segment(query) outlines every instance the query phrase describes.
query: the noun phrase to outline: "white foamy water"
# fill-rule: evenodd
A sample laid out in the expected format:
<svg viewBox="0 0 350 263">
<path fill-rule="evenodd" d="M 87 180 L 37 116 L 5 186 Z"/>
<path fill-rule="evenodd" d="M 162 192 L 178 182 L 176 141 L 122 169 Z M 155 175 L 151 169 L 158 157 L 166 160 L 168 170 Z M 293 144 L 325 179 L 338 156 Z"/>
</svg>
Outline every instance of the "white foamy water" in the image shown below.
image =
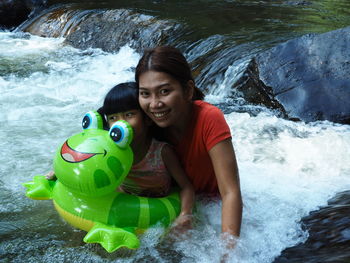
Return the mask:
<svg viewBox="0 0 350 263">
<path fill-rule="evenodd" d="M 142 237 L 142 247 L 136 252 L 107 254 L 99 246 L 84 244 L 82 240 L 84 232 L 75 230 L 62 221 L 54 210 L 50 201 L 34 201 L 26 198 L 21 183 L 28 181 L 36 174 L 42 174 L 51 169 L 51 161 L 57 146 L 72 134 L 80 131 L 81 119 L 85 112 L 99 107 L 106 92 L 116 83 L 133 80 L 133 70 L 140 56 L 127 46 L 113 55 L 99 50 L 82 51 L 63 45 L 63 39 L 46 39 L 34 36 L 0 32 L 0 216 L 0 258 L 4 258 L 9 262 L 79 262 L 131 262 L 144 260 L 157 262 L 218 262 L 224 249 L 220 244 L 220 202 L 213 200 L 208 203 L 198 203 L 199 222 L 186 240 L 178 241 L 170 244 L 163 240 L 162 229 L 152 229 Z M 308 234 L 302 231 L 299 221 L 305 215 L 323 205 L 335 194 L 350 187 L 350 127 L 343 125 L 336 125 L 326 122 L 308 124 L 291 122 L 275 117 L 267 112 L 253 117 L 246 113 L 232 113 L 225 116 L 230 126 L 239 166 L 244 208 L 242 233 L 235 250 L 230 253 L 230 262 L 271 262 L 285 248 L 305 240 Z"/>
</svg>

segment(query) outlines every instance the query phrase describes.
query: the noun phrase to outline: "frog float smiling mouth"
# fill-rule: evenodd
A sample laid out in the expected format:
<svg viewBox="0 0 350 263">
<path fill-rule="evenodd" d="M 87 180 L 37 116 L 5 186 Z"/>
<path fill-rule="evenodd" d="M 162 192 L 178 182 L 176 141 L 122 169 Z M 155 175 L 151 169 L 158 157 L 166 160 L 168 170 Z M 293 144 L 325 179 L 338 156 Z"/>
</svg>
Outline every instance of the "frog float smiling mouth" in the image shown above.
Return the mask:
<svg viewBox="0 0 350 263">
<path fill-rule="evenodd" d="M 97 112 L 91 111 L 84 116 L 82 123 L 83 131 L 70 137 L 57 149 L 54 161 L 54 170 L 57 181 L 48 180 L 42 175 L 34 176 L 33 181 L 22 184 L 26 187 L 26 196 L 32 199 L 39 200 L 52 199 L 55 207 L 61 217 L 73 226 L 88 232 L 83 241 L 89 243 L 100 243 L 108 252 L 112 252 L 121 247 L 132 249 L 139 248 L 140 242 L 136 233 L 160 222 L 164 226 L 168 226 L 180 212 L 179 194 L 175 192 L 166 197 L 160 198 L 154 198 L 140 197 L 115 191 L 127 175 L 132 165 L 133 155 L 130 145 L 133 135 L 132 127 L 126 121 L 118 121 L 107 131 L 103 129 L 102 117 Z"/>
<path fill-rule="evenodd" d="M 97 154 L 102 154 L 100 153 L 84 153 L 76 151 L 73 149 L 68 145 L 68 141 L 66 141 L 63 145 L 61 149 L 61 158 L 68 162 L 75 163 L 84 161 L 96 155 Z M 106 151 L 103 153 L 106 154 Z"/>
</svg>

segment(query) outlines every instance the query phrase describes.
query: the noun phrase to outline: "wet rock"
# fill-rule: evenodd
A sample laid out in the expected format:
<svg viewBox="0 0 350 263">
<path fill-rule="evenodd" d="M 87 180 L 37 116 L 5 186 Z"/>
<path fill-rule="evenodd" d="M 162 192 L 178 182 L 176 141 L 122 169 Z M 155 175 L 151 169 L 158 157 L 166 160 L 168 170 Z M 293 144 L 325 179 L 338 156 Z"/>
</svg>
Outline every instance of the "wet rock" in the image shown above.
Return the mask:
<svg viewBox="0 0 350 263">
<path fill-rule="evenodd" d="M 44 5 L 45 0 L 3 0 L 1 1 L 0 2 L 0 27 L 9 28 L 15 27 L 22 23 L 22 22 L 26 20 L 31 13 L 33 11 L 38 7 Z"/>
<path fill-rule="evenodd" d="M 335 262 L 350 262 L 350 191 L 345 191 L 337 195 L 329 201 L 327 206 L 323 207 L 316 211 L 312 212 L 306 217 L 302 219 L 303 228 L 307 230 L 309 234 L 309 236 L 306 242 L 290 248 L 285 249 L 278 258 L 275 259 L 274 263 L 282 263 L 286 262 L 291 263 L 304 262 L 302 263 Z"/>
<path fill-rule="evenodd" d="M 252 59 L 246 71 L 233 87 L 241 91 L 248 102 L 265 105 L 271 108 L 275 108 L 285 113 L 288 118 L 307 122 L 321 120 L 328 120 L 333 122 L 350 124 L 350 53 L 348 49 L 350 42 L 350 27 L 337 30 L 318 35 L 312 34 L 288 41 L 262 53 Z"/>
<path fill-rule="evenodd" d="M 146 48 L 173 43 L 179 35 L 185 28 L 179 24 L 170 20 L 162 20 L 155 17 L 138 13 L 134 11 L 123 9 L 114 9 L 110 10 L 98 9 L 90 9 L 83 10 L 67 5 L 55 6 L 50 9 L 46 10 L 24 25 L 20 29 L 27 32 L 45 37 L 66 37 L 65 42 L 74 47 L 82 49 L 95 48 L 100 48 L 105 51 L 110 52 L 116 52 L 121 47 L 127 44 L 141 52 Z"/>
<path fill-rule="evenodd" d="M 259 66 L 257 63 L 255 58 L 253 58 L 247 67 L 247 68 L 242 77 L 234 84 L 236 89 L 240 91 L 244 94 L 244 98 L 249 102 L 255 104 L 261 104 L 273 109 L 279 109 L 284 117 L 287 117 L 284 107 L 279 102 L 275 97 L 273 93 L 273 89 L 270 87 L 265 85 L 263 81 L 260 78 L 259 73 Z"/>
<path fill-rule="evenodd" d="M 66 42 L 71 45 L 78 48 L 85 49 L 89 48 L 89 47 L 100 48 L 105 51 L 110 52 L 116 51 L 122 46 L 128 44 L 140 52 L 147 48 L 170 43 L 170 38 L 174 39 L 176 36 L 176 32 L 181 30 L 179 25 L 171 21 L 160 20 L 152 16 L 144 15 L 128 10 L 106 10 L 84 18 L 73 32 L 67 36 Z"/>
</svg>

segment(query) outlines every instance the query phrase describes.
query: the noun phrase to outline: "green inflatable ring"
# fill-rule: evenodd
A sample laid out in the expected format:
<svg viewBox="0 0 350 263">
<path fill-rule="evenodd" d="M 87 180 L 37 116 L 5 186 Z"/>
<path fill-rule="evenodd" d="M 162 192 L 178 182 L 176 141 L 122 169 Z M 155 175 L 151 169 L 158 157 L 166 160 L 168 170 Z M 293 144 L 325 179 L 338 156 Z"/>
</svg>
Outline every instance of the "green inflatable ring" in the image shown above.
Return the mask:
<svg viewBox="0 0 350 263">
<path fill-rule="evenodd" d="M 133 162 L 133 154 L 130 145 L 133 135 L 132 127 L 126 121 L 118 121 L 107 131 L 103 129 L 102 117 L 96 111 L 91 111 L 84 116 L 82 124 L 83 128 L 82 132 L 71 137 L 58 148 L 54 160 L 54 170 L 57 181 L 48 180 L 42 175 L 34 176 L 33 181 L 22 184 L 26 187 L 26 196 L 32 199 L 39 200 L 52 199 L 55 207 L 62 218 L 75 227 L 88 232 L 84 239 L 85 243 L 100 243 L 108 252 L 112 252 L 121 247 L 126 247 L 130 249 L 136 249 L 141 245 L 137 235 L 146 229 L 160 222 L 163 226 L 169 226 L 179 213 L 181 205 L 178 192 L 174 192 L 167 197 L 159 198 L 140 197 L 115 191 L 127 175 Z"/>
</svg>

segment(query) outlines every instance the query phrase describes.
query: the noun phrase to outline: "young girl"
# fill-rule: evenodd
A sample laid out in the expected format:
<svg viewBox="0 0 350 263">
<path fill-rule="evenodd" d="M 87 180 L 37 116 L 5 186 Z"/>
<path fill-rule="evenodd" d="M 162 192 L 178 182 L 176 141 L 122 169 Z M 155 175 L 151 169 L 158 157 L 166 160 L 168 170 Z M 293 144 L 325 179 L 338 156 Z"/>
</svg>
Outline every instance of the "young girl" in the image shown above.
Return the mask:
<svg viewBox="0 0 350 263">
<path fill-rule="evenodd" d="M 173 149 L 166 143 L 155 140 L 152 136 L 150 129 L 152 122 L 143 112 L 140 107 L 138 100 L 138 88 L 135 82 L 128 82 L 119 84 L 112 88 L 107 94 L 104 100 L 103 106 L 97 111 L 103 116 L 107 126 L 110 127 L 118 120 L 125 120 L 131 125 L 134 131 L 134 136 L 131 145 L 134 155 L 133 165 L 128 175 L 120 187 L 120 191 L 141 196 L 154 197 L 160 197 L 168 195 L 171 187 L 171 179 L 173 178 L 180 188 L 181 208 L 181 214 L 175 222 L 176 226 L 189 227 L 191 223 L 192 208 L 194 203 L 194 190 L 185 173 Z"/>
</svg>

